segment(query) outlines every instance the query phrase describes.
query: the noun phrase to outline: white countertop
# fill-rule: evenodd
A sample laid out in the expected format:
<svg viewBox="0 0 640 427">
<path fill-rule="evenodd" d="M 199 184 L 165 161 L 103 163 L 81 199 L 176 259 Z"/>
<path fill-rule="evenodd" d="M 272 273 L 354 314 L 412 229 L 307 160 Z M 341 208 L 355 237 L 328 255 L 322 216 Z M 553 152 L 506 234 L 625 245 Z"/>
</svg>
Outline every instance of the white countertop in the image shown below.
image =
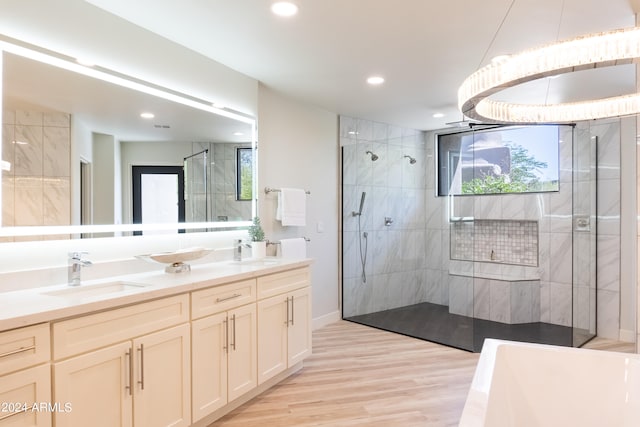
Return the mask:
<svg viewBox="0 0 640 427">
<path fill-rule="evenodd" d="M 209 287 L 310 265 L 312 259 L 293 260 L 269 257 L 262 261 L 249 260 L 240 262 L 228 261 L 190 266 L 192 271 L 173 274 L 164 272 L 163 267 L 151 272 L 124 275 L 83 282 L 80 288 L 116 282 L 126 282 L 142 285 L 110 293 L 93 295 L 89 292 L 80 292 L 76 295 L 71 294 L 57 295 L 47 295 L 47 293 L 74 288 L 64 284 L 0 293 L 0 331 L 86 314 L 98 311 L 184 293 Z"/>
</svg>

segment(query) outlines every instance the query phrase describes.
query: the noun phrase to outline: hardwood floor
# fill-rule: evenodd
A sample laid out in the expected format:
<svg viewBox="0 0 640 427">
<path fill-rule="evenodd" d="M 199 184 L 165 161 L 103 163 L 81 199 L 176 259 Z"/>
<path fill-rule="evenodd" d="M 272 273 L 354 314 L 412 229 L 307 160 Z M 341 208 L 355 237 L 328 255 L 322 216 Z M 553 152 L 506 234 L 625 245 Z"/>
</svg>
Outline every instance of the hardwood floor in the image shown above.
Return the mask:
<svg viewBox="0 0 640 427">
<path fill-rule="evenodd" d="M 212 424 L 210 427 L 235 426 L 249 427 L 322 426 L 457 426 L 479 355 L 345 321 L 340 321 L 313 332 L 313 354 L 305 363 L 301 371 Z M 596 338 L 586 347 L 607 350 L 633 352 L 634 346 Z"/>
</svg>

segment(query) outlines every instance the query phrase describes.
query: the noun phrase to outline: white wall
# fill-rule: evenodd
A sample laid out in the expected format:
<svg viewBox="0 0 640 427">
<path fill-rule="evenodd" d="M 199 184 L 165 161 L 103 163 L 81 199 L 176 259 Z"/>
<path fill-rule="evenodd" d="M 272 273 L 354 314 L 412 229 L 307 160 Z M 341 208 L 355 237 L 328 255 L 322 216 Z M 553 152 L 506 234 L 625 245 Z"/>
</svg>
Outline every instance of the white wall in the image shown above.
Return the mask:
<svg viewBox="0 0 640 427">
<path fill-rule="evenodd" d="M 337 138 L 338 132 L 338 120 L 337 115 L 286 98 L 260 84 L 259 95 L 258 148 L 259 169 L 258 210 L 267 238 L 273 241 L 287 237 L 308 237 L 307 256 L 315 259 L 312 268 L 313 314 L 315 326 L 339 319 L 338 222 L 339 213 L 338 150 Z M 302 188 L 311 192 L 307 197 L 307 222 L 305 227 L 283 227 L 275 219 L 277 197 L 275 193 L 264 194 L 264 186 L 275 188 L 287 187 Z"/>
</svg>

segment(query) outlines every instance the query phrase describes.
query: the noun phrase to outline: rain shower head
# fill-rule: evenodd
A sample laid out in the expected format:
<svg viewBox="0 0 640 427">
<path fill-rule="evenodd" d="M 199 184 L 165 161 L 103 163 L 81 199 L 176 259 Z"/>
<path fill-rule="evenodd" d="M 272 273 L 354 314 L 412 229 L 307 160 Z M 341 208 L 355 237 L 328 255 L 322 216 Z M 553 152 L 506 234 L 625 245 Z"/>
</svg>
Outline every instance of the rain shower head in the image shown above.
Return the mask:
<svg viewBox="0 0 640 427">
<path fill-rule="evenodd" d="M 371 151 L 366 151 L 366 154 L 370 154 L 371 156 L 371 160 L 374 161 L 378 160 L 378 155 L 377 155 Z"/>
<path fill-rule="evenodd" d="M 409 163 L 411 164 L 415 164 L 416 163 L 416 159 L 408 155 L 404 155 L 404 158 L 408 158 L 409 159 Z"/>
</svg>

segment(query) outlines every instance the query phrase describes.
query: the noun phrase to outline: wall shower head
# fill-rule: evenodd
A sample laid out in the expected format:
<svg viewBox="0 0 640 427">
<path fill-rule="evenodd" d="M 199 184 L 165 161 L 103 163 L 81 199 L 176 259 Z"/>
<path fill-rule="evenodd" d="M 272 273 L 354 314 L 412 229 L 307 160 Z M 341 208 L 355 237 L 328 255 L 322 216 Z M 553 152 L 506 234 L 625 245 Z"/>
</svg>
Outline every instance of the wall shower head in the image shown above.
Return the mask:
<svg viewBox="0 0 640 427">
<path fill-rule="evenodd" d="M 416 163 L 416 159 L 408 155 L 404 155 L 404 158 L 409 158 L 409 162 L 410 164 L 414 164 Z"/>
<path fill-rule="evenodd" d="M 371 156 L 371 160 L 374 161 L 378 160 L 378 155 L 377 155 L 371 151 L 366 151 L 366 154 L 370 154 Z"/>
</svg>

